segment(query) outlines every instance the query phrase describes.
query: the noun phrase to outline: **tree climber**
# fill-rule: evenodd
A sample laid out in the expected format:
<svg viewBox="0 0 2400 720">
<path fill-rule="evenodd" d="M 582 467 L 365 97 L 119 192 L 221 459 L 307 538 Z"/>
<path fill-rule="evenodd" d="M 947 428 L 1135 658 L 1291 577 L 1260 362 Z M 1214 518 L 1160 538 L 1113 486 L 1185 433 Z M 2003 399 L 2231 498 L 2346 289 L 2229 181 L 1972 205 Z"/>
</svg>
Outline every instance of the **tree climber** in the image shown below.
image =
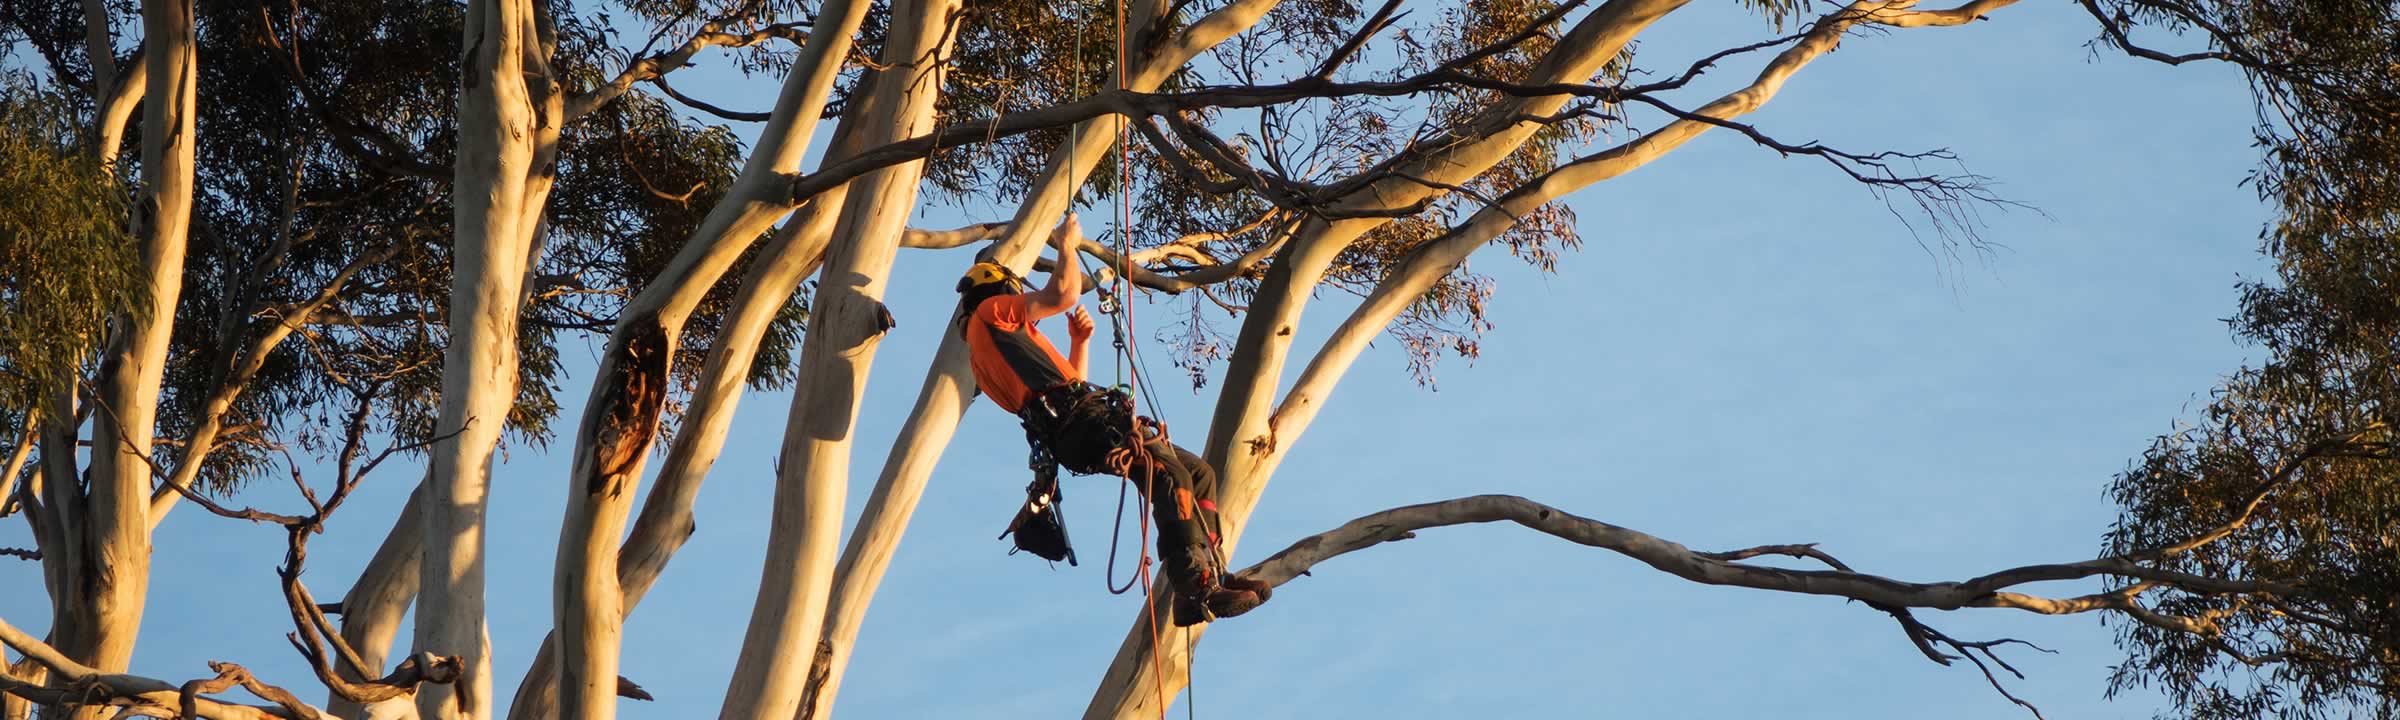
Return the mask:
<svg viewBox="0 0 2400 720">
<path fill-rule="evenodd" d="M 1131 395 L 1085 382 L 1089 342 L 1096 323 L 1079 302 L 1084 283 L 1076 252 L 1083 235 L 1072 215 L 1051 233 L 1058 257 L 1045 287 L 1026 293 L 1024 280 L 1001 263 L 976 263 L 956 285 L 962 299 L 954 322 L 969 349 L 978 392 L 1021 419 L 1032 449 L 1037 478 L 1029 489 L 1030 499 L 1008 530 L 1019 534 L 1019 546 L 1054 560 L 1072 556 L 1054 512 L 1058 466 L 1080 474 L 1108 473 L 1128 478 L 1152 506 L 1164 574 L 1174 592 L 1173 619 L 1178 627 L 1241 614 L 1268 600 L 1271 586 L 1254 579 L 1226 576 L 1218 526 L 1215 474 L 1202 458 L 1165 440 L 1163 425 L 1135 415 Z M 1068 316 L 1071 363 L 1061 356 L 1035 325 L 1040 319 L 1063 313 Z M 1038 527 L 1049 537 L 1033 541 L 1050 549 L 1032 548 L 1026 536 Z"/>
</svg>

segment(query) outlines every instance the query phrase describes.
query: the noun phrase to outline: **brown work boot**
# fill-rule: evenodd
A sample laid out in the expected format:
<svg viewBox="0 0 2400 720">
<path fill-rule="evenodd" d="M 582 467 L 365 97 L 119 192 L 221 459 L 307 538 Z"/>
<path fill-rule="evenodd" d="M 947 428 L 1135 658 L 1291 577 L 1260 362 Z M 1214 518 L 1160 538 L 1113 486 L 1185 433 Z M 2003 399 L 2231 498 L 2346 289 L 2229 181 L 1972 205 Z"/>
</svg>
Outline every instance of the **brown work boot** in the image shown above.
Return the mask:
<svg viewBox="0 0 2400 720">
<path fill-rule="evenodd" d="M 1176 593 L 1173 606 L 1173 625 L 1180 627 L 1186 627 L 1204 622 L 1241 615 L 1263 604 L 1266 600 L 1252 591 L 1221 588 L 1215 588 L 1197 596 L 1180 592 Z"/>
<path fill-rule="evenodd" d="M 1256 595 L 1261 604 L 1271 599 L 1272 586 L 1264 581 L 1238 574 L 1225 577 L 1222 582 L 1223 587 L 1230 590 L 1246 591 Z"/>
<path fill-rule="evenodd" d="M 1268 592 L 1259 592 L 1252 589 L 1265 590 L 1265 583 L 1246 578 L 1222 578 L 1239 585 L 1230 587 L 1220 583 L 1221 576 L 1214 563 L 1196 564 L 1184 566 L 1181 572 L 1171 573 L 1168 579 L 1174 599 L 1172 609 L 1174 624 L 1180 627 L 1241 615 L 1265 602 Z M 1193 547 L 1188 557 L 1214 559 L 1213 548 Z"/>
</svg>

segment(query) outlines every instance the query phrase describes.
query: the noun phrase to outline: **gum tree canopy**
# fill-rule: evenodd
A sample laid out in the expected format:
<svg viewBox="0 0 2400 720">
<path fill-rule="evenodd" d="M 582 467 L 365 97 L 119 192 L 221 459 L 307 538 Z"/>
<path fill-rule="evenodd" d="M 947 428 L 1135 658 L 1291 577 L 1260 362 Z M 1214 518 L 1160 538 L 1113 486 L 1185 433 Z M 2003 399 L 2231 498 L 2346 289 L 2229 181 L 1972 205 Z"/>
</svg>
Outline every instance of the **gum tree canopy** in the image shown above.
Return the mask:
<svg viewBox="0 0 2400 720">
<path fill-rule="evenodd" d="M 642 689 L 618 673 L 623 623 L 694 529 L 693 506 L 745 388 L 790 388 L 763 574 L 720 718 L 788 720 L 829 716 L 866 609 L 974 389 L 956 336 L 898 370 L 925 368 L 917 400 L 880 464 L 851 468 L 863 389 L 893 326 L 883 303 L 900 249 L 978 247 L 977 256 L 1034 271 L 1048 230 L 1074 207 L 1133 197 L 1123 233 L 1082 244 L 1097 285 L 1188 301 L 1197 320 L 1180 328 L 1179 362 L 1215 403 L 1204 433 L 1186 431 L 1219 473 L 1230 550 L 1267 484 L 1371 340 L 1393 338 L 1421 378 L 1443 354 L 1474 355 L 1492 282 L 1464 262 L 1489 247 L 1546 269 L 1579 243 L 1565 200 L 1715 131 L 1832 168 L 1946 246 L 1976 246 L 1980 206 L 2008 203 L 1946 152 L 1804 143 L 1742 120 L 1838 46 L 2009 20 L 2011 0 L 1922 8 L 1913 0 L 1738 0 L 1757 30 L 1703 55 L 1657 57 L 1636 41 L 1686 0 L 1476 0 L 1408 5 L 1337 0 L 890 0 L 352 1 L 30 0 L 0 5 L 0 119 L 0 411 L 6 421 L 0 514 L 21 516 L 34 545 L 3 552 L 38 565 L 52 611 L 43 637 L 1 622 L 0 717 L 488 717 L 544 718 L 607 718 Z M 2391 445 L 2400 405 L 2400 73 L 2400 14 L 2389 0 L 2079 0 L 2104 61 L 2237 66 L 2250 83 L 2262 160 L 2251 180 L 2277 212 L 2263 235 L 2280 277 L 2247 287 L 2232 326 L 2266 356 L 2227 380 L 2195 422 L 2155 442 L 2111 486 L 2121 513 L 2098 556 L 2010 568 L 1960 568 L 1950 582 L 1892 580 L 1800 543 L 1710 553 L 1513 496 L 1477 496 L 1376 512 L 1258 559 L 1245 573 L 1279 585 L 1332 557 L 1449 524 L 1503 522 L 1628 557 L 1694 583 L 1847 598 L 1888 616 L 1927 660 L 1977 667 L 2004 696 L 2013 640 L 1945 634 L 1917 611 L 1991 608 L 2111 617 L 2126 655 L 2111 686 L 2163 688 L 2173 714 L 2201 717 L 2392 715 L 2400 704 L 2400 476 Z M 186 503 L 206 514 L 285 527 L 290 542 L 277 572 L 294 646 L 330 694 L 320 707 L 232 662 L 196 679 L 132 676 L 157 527 Z M 554 573 L 553 630 L 524 669 L 491 663 L 485 573 L 486 519 L 494 454 L 505 442 L 572 455 Z M 357 579 L 307 574 L 308 544 L 371 474 L 422 467 L 400 518 Z M 1148 718 L 1186 678 L 1190 634 L 1157 635 L 1137 620 L 1098 685 L 1086 717 Z M 766 113 L 726 109 L 676 91 L 673 75 L 707 57 L 780 87 Z M 952 230 L 909 227 L 918 206 L 970 200 L 1014 215 Z M 1304 311 L 1326 294 L 1358 298 L 1319 346 L 1293 342 Z M 289 479 L 296 487 L 271 509 L 232 506 L 237 489 Z M 559 357 L 578 338 L 597 344 L 595 371 L 569 378 Z M 853 472 L 875 481 L 854 529 L 842 534 Z M 2056 598 L 2030 584 L 2097 580 L 2097 594 Z M 695 116 L 764 123 L 754 143 Z M 582 416 L 558 423 L 560 391 L 585 392 Z"/>
</svg>

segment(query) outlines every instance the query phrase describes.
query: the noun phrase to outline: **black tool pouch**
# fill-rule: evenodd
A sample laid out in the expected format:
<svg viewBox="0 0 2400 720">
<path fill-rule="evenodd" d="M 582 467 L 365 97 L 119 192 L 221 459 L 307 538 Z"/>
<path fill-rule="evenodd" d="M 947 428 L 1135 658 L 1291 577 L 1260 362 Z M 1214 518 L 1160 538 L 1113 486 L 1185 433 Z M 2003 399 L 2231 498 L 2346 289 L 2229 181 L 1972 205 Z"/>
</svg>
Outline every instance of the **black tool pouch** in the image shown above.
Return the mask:
<svg viewBox="0 0 2400 720">
<path fill-rule="evenodd" d="M 1027 486 L 1027 498 L 1000 537 L 1014 536 L 1014 547 L 1009 554 L 1024 551 L 1052 562 L 1063 560 L 1073 566 L 1077 564 L 1060 508 L 1061 493 L 1057 479 L 1057 465 L 1040 446 L 1036 444 L 1034 459 L 1035 480 Z"/>
</svg>

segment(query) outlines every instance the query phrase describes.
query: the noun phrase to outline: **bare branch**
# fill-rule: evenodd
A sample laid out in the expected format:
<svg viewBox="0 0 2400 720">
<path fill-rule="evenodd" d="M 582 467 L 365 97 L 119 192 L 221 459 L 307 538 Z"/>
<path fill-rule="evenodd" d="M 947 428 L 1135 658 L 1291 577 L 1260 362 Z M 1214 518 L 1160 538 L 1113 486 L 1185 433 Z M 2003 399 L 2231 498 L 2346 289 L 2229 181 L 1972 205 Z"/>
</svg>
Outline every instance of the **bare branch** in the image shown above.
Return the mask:
<svg viewBox="0 0 2400 720">
<path fill-rule="evenodd" d="M 664 74 L 649 79 L 650 83 L 670 98 L 687 106 L 723 119 L 744 122 L 766 122 L 771 118 L 771 112 L 749 112 L 732 110 L 688 96 L 673 88 L 667 81 Z"/>
<path fill-rule="evenodd" d="M 150 499 L 149 522 L 154 529 L 172 509 L 178 498 L 192 495 L 190 487 L 200 472 L 208 455 L 217 447 L 217 437 L 227 413 L 276 348 L 310 319 L 333 302 L 352 279 L 366 268 L 386 261 L 397 253 L 397 246 L 376 249 L 352 260 L 342 268 L 316 293 L 305 301 L 276 309 L 276 322 L 238 356 L 240 363 L 218 381 L 203 407 L 198 425 L 193 429 L 172 471 L 162 475 L 162 486 L 154 489 Z"/>
<path fill-rule="evenodd" d="M 1296 233 L 1299 224 L 1295 221 L 1291 226 L 1233 260 L 1225 263 L 1211 263 L 1199 268 L 1176 274 L 1162 274 L 1138 264 L 1127 265 L 1112 249 L 1087 238 L 1078 245 L 1079 251 L 1098 260 L 1104 268 L 1114 271 L 1124 268 L 1129 279 L 1142 288 L 1174 294 L 1228 281 L 1241 276 L 1258 266 L 1281 249 Z"/>
<path fill-rule="evenodd" d="M 115 706 L 157 717 L 195 717 L 213 720 L 261 720 L 273 717 L 288 720 L 316 720 L 321 715 L 302 704 L 297 707 L 240 705 L 192 696 L 188 710 L 185 704 L 187 696 L 179 686 L 151 678 L 127 674 L 104 673 L 70 659 L 50 645 L 0 620 L 0 644 L 13 649 L 57 675 L 57 687 L 45 687 L 21 681 L 0 672 L 0 693 L 14 695 L 39 704 L 74 706 Z M 268 688 L 260 685 L 254 693 Z"/>
<path fill-rule="evenodd" d="M 2084 8 L 2102 27 L 2109 45 L 2118 48 L 2133 57 L 2150 60 L 2169 65 L 2181 65 L 2189 62 L 2209 60 L 2239 62 L 2239 58 L 2230 52 L 2215 51 L 2179 54 L 2170 54 L 2139 45 L 2131 41 L 2125 29 L 2126 19 L 2109 17 L 2095 0 L 2078 0 L 2078 5 Z"/>
<path fill-rule="evenodd" d="M 1892 615 L 1918 650 L 1933 661 L 1947 666 L 1960 657 L 1969 660 L 2000 695 L 2041 718 L 2040 709 L 2009 691 L 1992 670 L 1991 664 L 2022 679 L 2023 675 L 1994 652 L 1999 646 L 2022 645 L 2043 652 L 2052 652 L 2016 638 L 1966 642 L 1921 623 L 1910 608 L 1949 610 L 1970 607 L 2015 608 L 2049 615 L 2112 610 L 2161 629 L 2213 638 L 2217 628 L 2213 617 L 2187 618 L 2166 615 L 2143 608 L 2133 599 L 2150 588 L 2173 587 L 2200 593 L 2243 593 L 2270 598 L 2291 589 L 2261 583 L 2177 575 L 2139 566 L 2124 558 L 2013 568 L 1959 582 L 1915 583 L 1860 573 L 1811 544 L 1770 545 L 1708 554 L 1641 532 L 1581 517 L 1515 496 L 1485 495 L 1397 508 L 1361 517 L 1333 530 L 1305 538 L 1241 573 L 1272 585 L 1283 585 L 1333 557 L 1392 541 L 1413 538 L 1420 529 L 1461 524 L 1506 521 L 1584 545 L 1606 549 L 1696 583 L 1850 598 Z M 2142 581 L 2111 592 L 2074 598 L 2048 599 L 2000 590 L 2021 584 L 2094 575 L 2137 579 Z M 1813 559 L 1835 569 L 1828 571 L 1806 571 L 1742 564 L 1743 560 L 1773 555 Z"/>
<path fill-rule="evenodd" d="M 200 494 L 184 484 L 167 483 L 166 486 L 213 513 L 227 518 L 246 520 L 253 522 L 269 522 L 281 525 L 295 525 L 303 522 L 303 518 L 258 510 L 246 507 L 239 510 L 230 509 Z M 132 434 L 115 412 L 104 403 L 94 401 L 100 410 L 118 430 L 117 436 L 126 448 L 126 454 L 140 458 L 149 467 L 154 478 L 164 481 L 169 477 L 166 471 L 146 453 L 142 453 L 132 440 Z"/>
<path fill-rule="evenodd" d="M 724 22 L 713 21 L 703 25 L 694 36 L 676 49 L 657 55 L 638 58 L 607 82 L 588 91 L 573 93 L 565 100 L 565 117 L 569 121 L 582 117 L 623 95 L 636 83 L 661 78 L 668 73 L 687 66 L 692 58 L 703 50 L 713 47 L 737 48 L 754 46 L 774 39 L 783 39 L 798 44 L 805 42 L 809 34 L 798 24 L 772 24 L 750 32 L 738 34 L 722 32 Z"/>
<path fill-rule="evenodd" d="M 2186 575 L 2141 566 L 2123 558 L 2102 558 L 2080 562 L 2017 567 L 1957 582 L 1915 583 L 1845 570 L 1809 571 L 1750 565 L 1723 558 L 1754 557 L 1766 552 L 1700 553 L 1653 535 L 1578 516 L 1516 496 L 1482 495 L 1392 509 L 1362 517 L 1333 530 L 1306 538 L 1242 572 L 1248 576 L 1279 586 L 1329 558 L 1412 536 L 1418 530 L 1452 525 L 1506 521 L 1581 544 L 1615 552 L 1693 582 L 1784 592 L 1841 597 L 1900 608 L 1955 609 L 1974 607 L 2003 607 L 2046 612 L 2000 591 L 2023 584 L 2099 576 L 2126 578 L 2205 593 L 2282 594 L 2291 589 L 2274 584 Z M 2115 609 L 2103 603 L 2090 603 L 2073 611 Z M 2054 609 L 2076 604 L 2070 601 L 2048 601 Z"/>
<path fill-rule="evenodd" d="M 1360 28 L 1309 74 L 1313 78 L 1330 78 L 1336 71 L 1362 48 L 1366 42 L 1408 13 L 1397 11 L 1402 0 L 1388 0 L 1364 22 Z"/>
<path fill-rule="evenodd" d="M 1251 220 L 1231 229 L 1187 234 L 1159 246 L 1133 251 L 1130 260 L 1137 265 L 1153 265 L 1170 257 L 1179 257 L 1201 264 L 1215 264 L 1215 259 L 1194 249 L 1204 244 L 1232 239 L 1259 229 L 1279 217 L 1280 213 L 1266 212 Z"/>
</svg>

